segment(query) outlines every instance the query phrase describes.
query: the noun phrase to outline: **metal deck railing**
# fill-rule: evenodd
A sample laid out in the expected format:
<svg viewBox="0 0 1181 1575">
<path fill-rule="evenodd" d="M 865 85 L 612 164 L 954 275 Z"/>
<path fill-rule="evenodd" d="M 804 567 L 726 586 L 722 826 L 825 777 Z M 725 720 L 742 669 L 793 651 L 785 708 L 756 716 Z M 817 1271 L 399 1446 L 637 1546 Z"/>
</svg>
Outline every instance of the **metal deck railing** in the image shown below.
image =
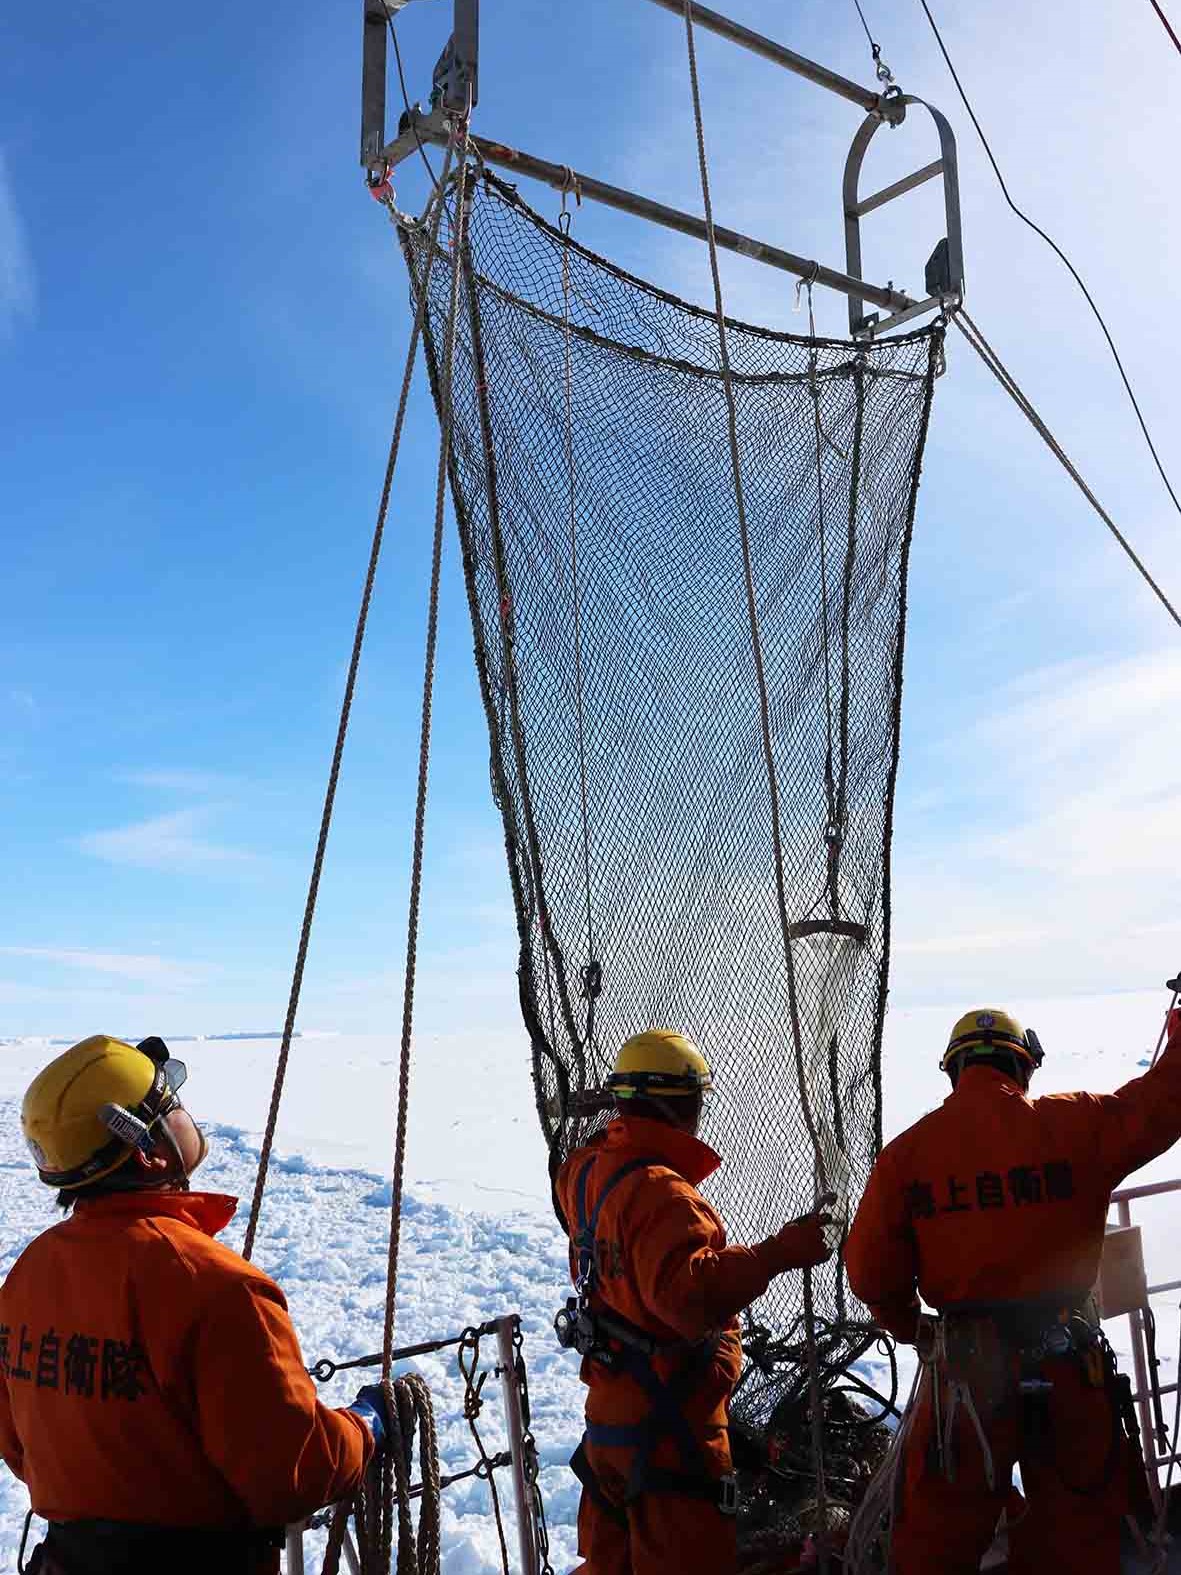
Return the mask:
<svg viewBox="0 0 1181 1575">
<path fill-rule="evenodd" d="M 1181 1460 L 1177 1439 L 1162 1441 L 1157 1433 L 1153 1403 L 1154 1388 L 1161 1397 L 1177 1393 L 1178 1381 L 1159 1386 L 1150 1372 L 1144 1315 L 1148 1304 L 1127 1314 L 1130 1326 L 1135 1385 L 1134 1399 L 1139 1411 L 1142 1441 L 1150 1489 L 1158 1506 L 1160 1497 L 1160 1469 Z M 1112 1195 L 1111 1204 L 1117 1211 L 1118 1224 L 1126 1228 L 1132 1224 L 1132 1203 L 1181 1190 L 1181 1179 L 1118 1190 Z M 1181 1278 L 1147 1285 L 1148 1299 L 1181 1290 Z"/>
</svg>

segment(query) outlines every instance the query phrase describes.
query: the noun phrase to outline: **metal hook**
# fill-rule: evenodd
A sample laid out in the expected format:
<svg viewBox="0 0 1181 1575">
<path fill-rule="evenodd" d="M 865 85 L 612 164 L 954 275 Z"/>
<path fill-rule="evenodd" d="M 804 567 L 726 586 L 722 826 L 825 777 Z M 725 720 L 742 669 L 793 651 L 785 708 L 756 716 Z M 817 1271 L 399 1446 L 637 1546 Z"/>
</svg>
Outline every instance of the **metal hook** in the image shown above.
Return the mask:
<svg viewBox="0 0 1181 1575">
<path fill-rule="evenodd" d="M 793 310 L 798 313 L 801 309 L 802 293 L 806 287 L 809 295 L 809 308 L 811 313 L 812 289 L 819 276 L 820 266 L 818 262 L 814 260 L 810 265 L 808 273 L 798 279 L 795 288 L 795 300 Z"/>
</svg>

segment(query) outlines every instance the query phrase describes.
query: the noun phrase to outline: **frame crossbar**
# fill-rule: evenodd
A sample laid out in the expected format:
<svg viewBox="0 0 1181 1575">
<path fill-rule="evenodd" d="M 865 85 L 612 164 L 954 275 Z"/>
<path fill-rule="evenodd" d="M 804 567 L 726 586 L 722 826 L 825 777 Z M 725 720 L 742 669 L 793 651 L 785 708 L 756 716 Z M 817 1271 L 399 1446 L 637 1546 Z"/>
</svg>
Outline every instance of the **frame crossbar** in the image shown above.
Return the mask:
<svg viewBox="0 0 1181 1575">
<path fill-rule="evenodd" d="M 694 24 L 743 47 L 859 106 L 866 111 L 888 119 L 892 118 L 891 99 L 877 91 L 866 88 L 716 12 L 695 2 L 691 7 Z M 655 4 L 683 18 L 684 9 L 683 0 L 652 0 Z"/>
<path fill-rule="evenodd" d="M 949 124 L 939 111 L 895 89 L 876 93 L 700 4 L 691 4 L 694 23 L 859 106 L 867 112 L 846 161 L 843 194 L 847 265 L 844 272 L 730 228 L 716 227 L 716 241 L 723 248 L 849 297 L 850 328 L 855 337 L 869 337 L 930 311 L 958 307 L 963 296 L 963 261 L 955 138 Z M 429 111 L 415 105 L 402 116 L 396 139 L 384 141 L 386 46 L 391 0 L 365 0 L 361 159 L 374 186 L 423 144 L 445 145 L 451 136 L 451 115 L 474 101 L 478 74 L 478 0 L 454 0 L 453 34 L 435 70 Z M 944 184 L 947 233 L 926 264 L 926 297 L 917 298 L 889 283 L 877 286 L 862 278 L 860 219 L 937 177 Z M 484 161 L 641 218 L 701 241 L 707 238 L 706 224 L 701 218 L 498 141 L 472 135 L 469 145 Z M 932 115 L 940 138 L 941 157 L 865 198 L 858 195 L 861 168 L 871 140 L 882 125 L 901 126 L 911 105 L 922 105 Z M 651 0 L 664 9 L 683 16 L 684 0 Z M 867 314 L 867 304 L 880 310 Z"/>
</svg>

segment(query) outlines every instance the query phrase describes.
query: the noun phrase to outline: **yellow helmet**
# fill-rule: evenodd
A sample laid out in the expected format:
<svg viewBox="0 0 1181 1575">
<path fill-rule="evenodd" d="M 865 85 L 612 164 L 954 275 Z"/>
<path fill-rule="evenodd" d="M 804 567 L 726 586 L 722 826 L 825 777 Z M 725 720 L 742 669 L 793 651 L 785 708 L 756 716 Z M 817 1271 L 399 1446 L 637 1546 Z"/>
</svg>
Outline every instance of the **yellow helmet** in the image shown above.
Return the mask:
<svg viewBox="0 0 1181 1575">
<path fill-rule="evenodd" d="M 152 1124 L 176 1103 L 174 1096 L 186 1077 L 184 1064 L 171 1058 L 162 1040 L 153 1037 L 138 1047 L 105 1035 L 94 1035 L 50 1061 L 29 1087 L 22 1102 L 21 1121 L 25 1138 L 43 1183 L 67 1191 L 109 1176 L 147 1139 Z"/>
<path fill-rule="evenodd" d="M 628 1038 L 618 1053 L 613 1071 L 607 1079 L 606 1086 L 615 1097 L 623 1100 L 651 1095 L 682 1097 L 712 1089 L 712 1076 L 706 1059 L 688 1039 L 673 1030 L 652 1029 Z"/>
<path fill-rule="evenodd" d="M 1034 1030 L 1026 1031 L 1011 1014 L 997 1009 L 974 1009 L 960 1018 L 952 1029 L 947 1047 L 941 1062 L 941 1069 L 947 1072 L 952 1061 L 961 1056 L 968 1060 L 990 1055 L 1000 1051 L 1008 1051 L 1023 1057 L 1033 1070 L 1040 1066 L 1044 1057 L 1040 1043 Z"/>
</svg>

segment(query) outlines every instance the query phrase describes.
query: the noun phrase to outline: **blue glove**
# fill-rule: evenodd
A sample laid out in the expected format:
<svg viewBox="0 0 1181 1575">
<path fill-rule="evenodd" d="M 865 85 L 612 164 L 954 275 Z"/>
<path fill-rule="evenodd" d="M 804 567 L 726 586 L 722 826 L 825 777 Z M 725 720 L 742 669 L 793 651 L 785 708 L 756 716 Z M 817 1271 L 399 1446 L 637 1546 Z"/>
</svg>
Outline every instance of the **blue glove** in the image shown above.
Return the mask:
<svg viewBox="0 0 1181 1575">
<path fill-rule="evenodd" d="M 384 1448 L 387 1438 L 387 1417 L 385 1393 L 381 1385 L 367 1385 L 361 1388 L 354 1400 L 347 1409 L 362 1418 L 368 1425 L 373 1435 L 376 1449 Z"/>
</svg>

